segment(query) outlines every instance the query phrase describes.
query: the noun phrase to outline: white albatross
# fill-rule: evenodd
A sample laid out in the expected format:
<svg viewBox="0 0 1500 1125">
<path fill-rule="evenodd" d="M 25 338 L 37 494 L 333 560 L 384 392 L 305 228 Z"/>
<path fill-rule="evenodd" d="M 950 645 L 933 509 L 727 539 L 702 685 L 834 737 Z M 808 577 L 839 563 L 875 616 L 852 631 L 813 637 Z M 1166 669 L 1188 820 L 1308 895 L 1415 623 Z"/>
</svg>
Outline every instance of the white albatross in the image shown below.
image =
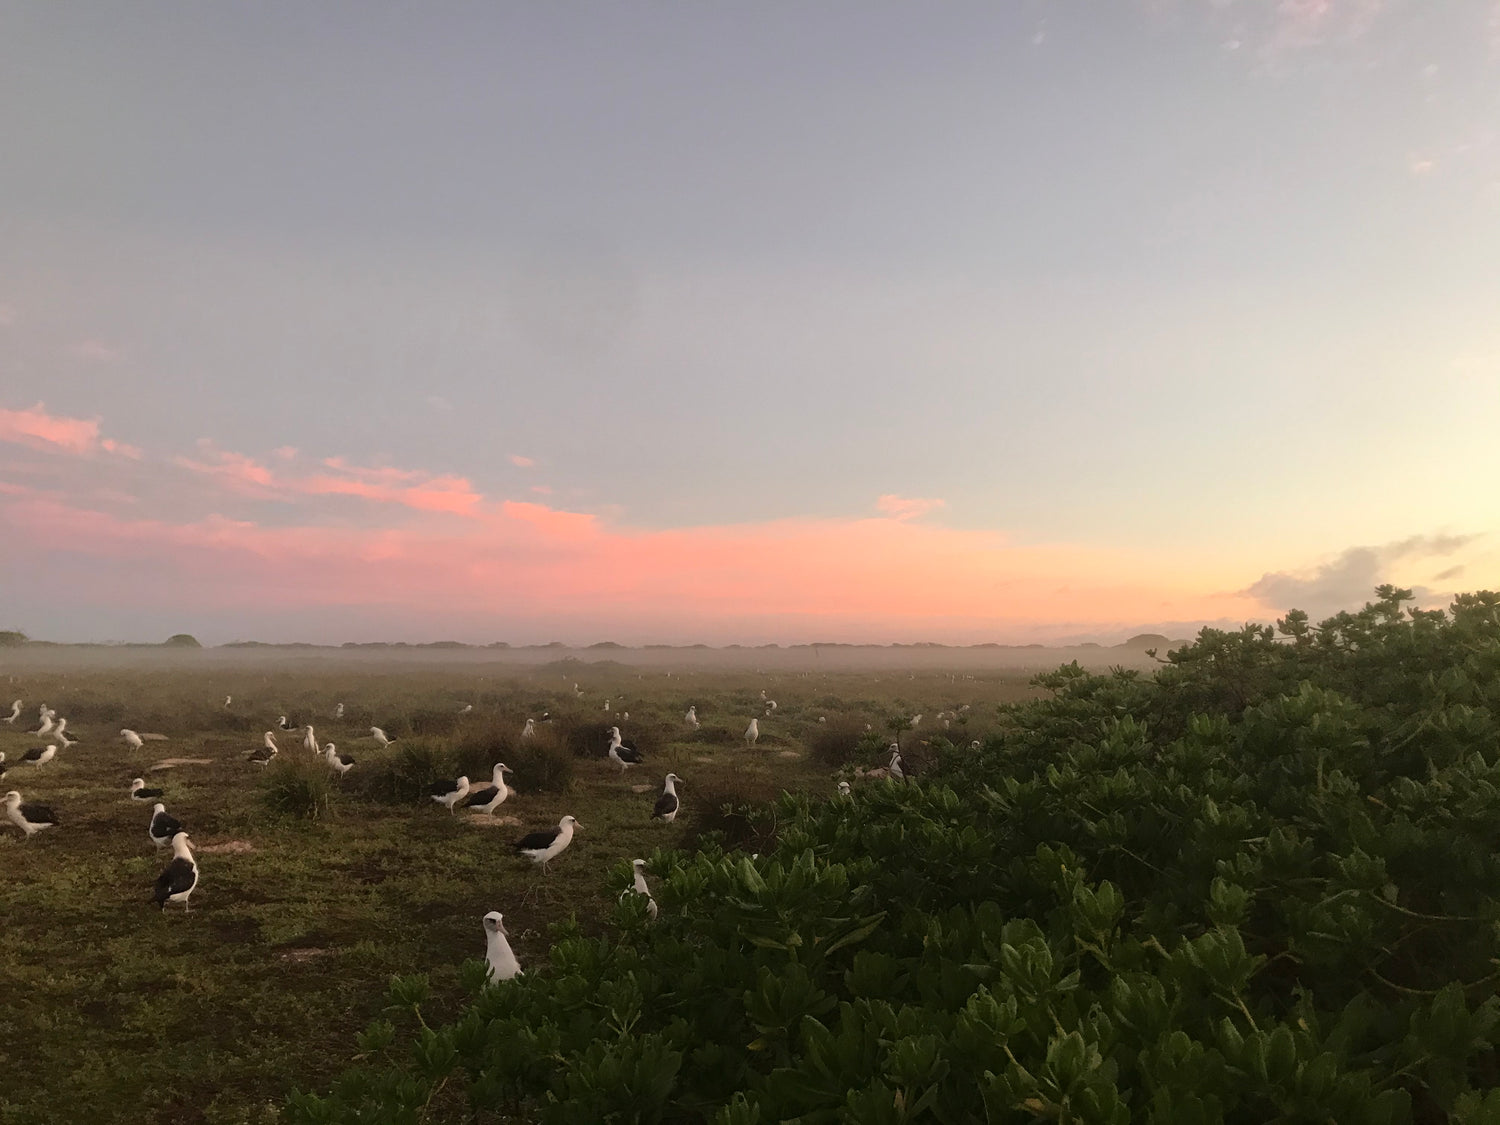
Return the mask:
<svg viewBox="0 0 1500 1125">
<path fill-rule="evenodd" d="M 174 857 L 158 877 L 154 887 L 154 899 L 163 912 L 169 902 L 182 902 L 185 914 L 190 912 L 189 898 L 196 886 L 199 875 L 198 866 L 190 849 L 190 839 L 186 831 L 179 831 L 170 839 Z"/>
<path fill-rule="evenodd" d="M 644 896 L 647 904 L 646 909 L 650 918 L 654 920 L 659 916 L 659 910 L 658 905 L 652 896 L 645 878 L 646 859 L 632 859 L 633 879 L 632 887 L 627 889 L 621 896 L 622 900 L 628 895 L 633 894 Z"/>
<path fill-rule="evenodd" d="M 745 732 L 744 736 L 747 748 L 755 745 L 760 735 L 758 724 L 758 719 L 752 718 Z"/>
<path fill-rule="evenodd" d="M 254 750 L 247 756 L 247 760 L 256 764 L 267 765 L 279 754 L 279 749 L 274 739 L 274 734 L 271 730 L 263 733 L 263 746 Z"/>
<path fill-rule="evenodd" d="M 23 803 L 20 792 L 12 790 L 6 794 L 5 801 L 7 818 L 20 829 L 28 839 L 34 834 L 59 823 L 57 817 L 49 807 L 31 803 Z"/>
<path fill-rule="evenodd" d="M 303 743 L 304 749 L 315 754 L 319 752 L 319 745 L 314 733 L 313 725 L 309 724 L 304 727 Z"/>
<path fill-rule="evenodd" d="M 491 981 L 508 980 L 522 974 L 519 962 L 508 941 L 508 934 L 504 926 L 502 913 L 490 910 L 483 918 L 483 927 L 486 933 L 488 976 Z"/>
<path fill-rule="evenodd" d="M 529 833 L 513 845 L 515 850 L 540 865 L 544 874 L 548 872 L 548 863 L 567 848 L 572 841 L 576 827 L 581 827 L 573 816 L 567 815 L 562 818 L 556 827 Z"/>
<path fill-rule="evenodd" d="M 165 847 L 170 845 L 174 836 L 184 830 L 180 821 L 166 812 L 166 807 L 162 802 L 154 803 L 152 816 L 148 825 L 148 836 L 156 847 Z"/>
<path fill-rule="evenodd" d="M 350 756 L 338 753 L 335 744 L 331 742 L 323 746 L 323 753 L 329 767 L 341 778 L 355 765 L 355 759 Z"/>
<path fill-rule="evenodd" d="M 531 718 L 527 718 L 520 737 L 524 739 L 535 737 L 535 719 Z"/>
<path fill-rule="evenodd" d="M 48 714 L 43 717 L 41 724 L 37 730 L 28 733 L 33 736 L 45 736 L 52 732 L 55 726 L 52 714 Z"/>
<path fill-rule="evenodd" d="M 20 717 L 23 705 L 23 700 L 17 699 L 12 703 L 12 713 L 7 717 L 5 717 L 3 721 L 8 724 L 14 724 L 16 720 Z"/>
<path fill-rule="evenodd" d="M 680 802 L 675 786 L 682 780 L 673 773 L 668 773 L 665 778 L 665 783 L 663 792 L 654 805 L 651 819 L 660 819 L 669 823 L 674 821 L 680 809 Z"/>
<path fill-rule="evenodd" d="M 695 706 L 690 706 L 687 711 L 684 717 L 685 724 L 688 728 L 697 731 L 700 727 L 700 722 L 697 715 Z"/>
<path fill-rule="evenodd" d="M 65 749 L 77 744 L 79 740 L 69 738 L 66 733 L 67 722 L 67 718 L 62 718 L 53 732 L 52 737 L 56 739 L 60 746 Z"/>
<path fill-rule="evenodd" d="M 452 780 L 441 780 L 432 784 L 429 789 L 429 795 L 433 801 L 446 807 L 452 814 L 457 803 L 465 797 L 469 789 L 469 780 L 466 775 Z"/>
<path fill-rule="evenodd" d="M 464 802 L 466 807 L 487 814 L 491 814 L 508 799 L 511 791 L 504 780 L 504 773 L 513 772 L 505 763 L 497 763 L 492 769 L 492 785 L 470 790 Z"/>
<path fill-rule="evenodd" d="M 120 732 L 121 739 L 129 746 L 133 749 L 141 749 L 143 746 L 143 741 L 138 733 L 130 729 L 122 729 Z"/>
<path fill-rule="evenodd" d="M 370 729 L 372 738 L 383 748 L 388 746 L 397 740 L 388 737 L 383 729 L 373 725 Z"/>
<path fill-rule="evenodd" d="M 56 744 L 49 744 L 45 747 L 33 748 L 21 756 L 20 763 L 39 767 L 48 763 L 56 756 L 57 748 Z"/>
<path fill-rule="evenodd" d="M 610 759 L 620 766 L 622 775 L 629 767 L 643 763 L 644 758 L 633 743 L 627 743 L 621 738 L 619 726 L 611 726 L 610 731 L 611 739 L 607 754 Z"/>
</svg>

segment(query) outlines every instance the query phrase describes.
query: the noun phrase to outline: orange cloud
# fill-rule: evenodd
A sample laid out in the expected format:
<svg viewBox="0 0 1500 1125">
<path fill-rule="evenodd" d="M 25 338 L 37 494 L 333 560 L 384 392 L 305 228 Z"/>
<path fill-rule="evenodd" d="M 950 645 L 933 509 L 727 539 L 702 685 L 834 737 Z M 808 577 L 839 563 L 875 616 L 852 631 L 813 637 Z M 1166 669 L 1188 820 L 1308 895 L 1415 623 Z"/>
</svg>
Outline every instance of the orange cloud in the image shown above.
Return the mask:
<svg viewBox="0 0 1500 1125">
<path fill-rule="evenodd" d="M 535 466 L 536 462 L 534 459 L 517 454 L 513 454 L 508 457 L 512 464 L 518 467 L 526 468 Z"/>
</svg>

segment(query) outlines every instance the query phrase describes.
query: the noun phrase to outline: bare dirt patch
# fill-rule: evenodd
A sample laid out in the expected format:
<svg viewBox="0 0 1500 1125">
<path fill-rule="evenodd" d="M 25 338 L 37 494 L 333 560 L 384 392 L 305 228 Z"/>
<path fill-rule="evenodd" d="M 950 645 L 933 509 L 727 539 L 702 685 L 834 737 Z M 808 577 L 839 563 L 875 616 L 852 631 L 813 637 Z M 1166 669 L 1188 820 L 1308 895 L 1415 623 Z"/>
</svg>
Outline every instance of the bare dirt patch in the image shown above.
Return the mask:
<svg viewBox="0 0 1500 1125">
<path fill-rule="evenodd" d="M 156 772 L 174 768 L 185 765 L 209 765 L 213 763 L 213 759 L 203 758 L 167 758 L 151 766 L 148 772 Z"/>
<path fill-rule="evenodd" d="M 254 846 L 250 841 L 242 840 L 231 840 L 216 844 L 201 846 L 195 849 L 200 854 L 243 854 L 252 852 L 256 850 Z"/>
</svg>

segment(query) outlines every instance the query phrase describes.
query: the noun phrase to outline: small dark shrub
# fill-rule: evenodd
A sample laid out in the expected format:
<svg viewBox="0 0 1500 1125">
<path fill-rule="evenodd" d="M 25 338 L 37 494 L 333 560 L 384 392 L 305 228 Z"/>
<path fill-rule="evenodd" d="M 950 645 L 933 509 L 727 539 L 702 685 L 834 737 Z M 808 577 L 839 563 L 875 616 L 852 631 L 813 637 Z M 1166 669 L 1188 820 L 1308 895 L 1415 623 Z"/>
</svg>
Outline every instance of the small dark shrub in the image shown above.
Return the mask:
<svg viewBox="0 0 1500 1125">
<path fill-rule="evenodd" d="M 565 792 L 572 787 L 575 768 L 574 755 L 551 738 L 540 736 L 532 739 L 521 740 L 507 752 L 509 756 L 504 759 L 514 772 L 513 781 L 517 788 L 523 791 Z"/>
<path fill-rule="evenodd" d="M 513 732 L 508 724 L 492 723 L 484 727 L 467 733 L 457 746 L 456 759 L 459 772 L 467 775 L 475 785 L 489 780 L 494 764 L 501 762 L 516 768 L 511 759 L 518 741 L 517 732 Z"/>
<path fill-rule="evenodd" d="M 772 779 L 740 775 L 720 782 L 700 791 L 689 791 L 685 785 L 682 796 L 689 836 L 682 845 L 689 850 L 703 846 L 711 836 L 726 850 L 738 849 L 753 852 L 768 852 L 775 842 L 776 824 L 773 803 L 784 790 Z"/>
<path fill-rule="evenodd" d="M 410 713 L 407 720 L 407 726 L 413 736 L 446 736 L 452 734 L 459 725 L 461 718 L 456 708 L 449 710 L 421 709 Z"/>
<path fill-rule="evenodd" d="M 399 742 L 389 750 L 357 755 L 358 765 L 350 776 L 359 780 L 360 791 L 371 799 L 392 804 L 418 803 L 424 800 L 432 783 L 455 774 L 448 759 L 429 741 L 413 739 Z"/>
<path fill-rule="evenodd" d="M 283 754 L 268 768 L 266 781 L 262 796 L 265 805 L 272 813 L 302 819 L 316 819 L 327 811 L 332 785 L 329 770 L 323 762 L 308 755 L 293 755 Z"/>
<path fill-rule="evenodd" d="M 815 762 L 829 769 L 838 769 L 861 758 L 868 732 L 864 731 L 862 725 L 852 722 L 820 724 L 808 743 L 809 754 Z"/>
</svg>

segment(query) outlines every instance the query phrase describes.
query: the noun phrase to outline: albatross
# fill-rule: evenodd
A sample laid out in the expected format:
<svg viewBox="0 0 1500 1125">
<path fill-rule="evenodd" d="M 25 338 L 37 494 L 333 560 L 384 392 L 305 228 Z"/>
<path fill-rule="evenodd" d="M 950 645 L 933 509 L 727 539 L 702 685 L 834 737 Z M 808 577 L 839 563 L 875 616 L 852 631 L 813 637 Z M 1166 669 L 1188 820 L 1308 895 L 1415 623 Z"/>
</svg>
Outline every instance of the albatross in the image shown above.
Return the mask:
<svg viewBox="0 0 1500 1125">
<path fill-rule="evenodd" d="M 492 785 L 470 790 L 465 801 L 465 806 L 486 814 L 491 814 L 511 795 L 503 774 L 513 771 L 504 763 L 497 763 L 492 769 Z"/>
<path fill-rule="evenodd" d="M 547 864 L 570 845 L 576 828 L 581 827 L 573 816 L 567 815 L 562 818 L 556 827 L 540 830 L 530 833 L 514 844 L 515 850 L 540 865 L 544 874 L 548 871 Z"/>
<path fill-rule="evenodd" d="M 122 729 L 120 732 L 120 738 L 129 746 L 133 749 L 141 749 L 143 746 L 143 741 L 138 733 L 130 729 Z"/>
<path fill-rule="evenodd" d="M 198 866 L 190 850 L 190 840 L 186 831 L 177 831 L 172 838 L 173 858 L 155 881 L 154 899 L 163 912 L 168 902 L 182 902 L 185 913 L 190 912 L 189 898 L 198 881 Z"/>
<path fill-rule="evenodd" d="M 745 732 L 744 736 L 747 748 L 753 746 L 758 740 L 759 736 L 758 719 L 752 718 Z"/>
<path fill-rule="evenodd" d="M 272 730 L 263 733 L 263 746 L 253 751 L 247 756 L 247 760 L 255 764 L 268 765 L 279 752 Z"/>
<path fill-rule="evenodd" d="M 508 934 L 504 926 L 502 913 L 490 910 L 483 918 L 483 927 L 486 933 L 488 976 L 491 981 L 509 980 L 523 973 L 508 940 Z"/>
<path fill-rule="evenodd" d="M 685 724 L 689 729 L 696 730 L 700 729 L 700 722 L 696 713 L 696 705 L 689 707 L 684 717 Z"/>
<path fill-rule="evenodd" d="M 304 726 L 303 746 L 309 752 L 315 754 L 319 752 L 319 746 L 314 733 L 313 725 L 309 724 Z"/>
<path fill-rule="evenodd" d="M 646 859 L 632 859 L 633 877 L 633 886 L 624 893 L 641 895 L 646 898 L 648 916 L 654 920 L 658 917 L 659 909 L 657 904 L 651 894 L 645 878 Z"/>
<path fill-rule="evenodd" d="M 383 748 L 388 746 L 397 740 L 388 737 L 383 729 L 373 725 L 370 729 L 372 738 Z"/>
<path fill-rule="evenodd" d="M 28 839 L 34 834 L 59 823 L 57 817 L 49 807 L 31 803 L 23 803 L 21 794 L 17 791 L 11 791 L 6 794 L 5 801 L 7 817 L 21 830 Z"/>
<path fill-rule="evenodd" d="M 159 788 L 147 788 L 144 779 L 138 777 L 131 780 L 130 795 L 132 799 L 143 801 L 155 801 L 163 796 L 163 790 Z"/>
<path fill-rule="evenodd" d="M 627 743 L 621 738 L 619 726 L 611 726 L 610 731 L 610 745 L 608 751 L 608 757 L 620 766 L 622 775 L 631 766 L 641 764 L 644 760 L 638 749 L 631 743 Z"/>
<path fill-rule="evenodd" d="M 176 834 L 184 830 L 181 822 L 166 812 L 166 807 L 162 802 L 154 803 L 152 816 L 148 825 L 148 836 L 156 847 L 165 847 L 169 845 Z"/>
<path fill-rule="evenodd" d="M 68 719 L 65 717 L 58 721 L 58 724 L 52 735 L 63 748 L 68 748 L 76 744 L 79 740 L 69 738 L 66 733 Z"/>
<path fill-rule="evenodd" d="M 355 758 L 338 753 L 335 744 L 331 742 L 323 746 L 323 754 L 331 770 L 336 771 L 341 779 L 355 765 Z"/>
<path fill-rule="evenodd" d="M 665 786 L 663 792 L 656 802 L 652 814 L 653 819 L 659 818 L 666 822 L 673 822 L 681 807 L 675 785 L 682 780 L 673 773 L 668 773 L 665 778 Z"/>
<path fill-rule="evenodd" d="M 466 775 L 453 780 L 441 780 L 432 784 L 429 789 L 430 796 L 433 801 L 445 806 L 452 813 L 458 802 L 462 800 L 469 790 L 469 780 Z"/>
<path fill-rule="evenodd" d="M 57 748 L 56 744 L 48 744 L 47 746 L 30 749 L 20 759 L 23 764 L 30 764 L 38 767 L 51 761 L 56 756 Z"/>
<path fill-rule="evenodd" d="M 23 707 L 23 700 L 17 699 L 12 703 L 12 712 L 9 716 L 4 718 L 3 722 L 13 725 L 20 715 Z"/>
</svg>

